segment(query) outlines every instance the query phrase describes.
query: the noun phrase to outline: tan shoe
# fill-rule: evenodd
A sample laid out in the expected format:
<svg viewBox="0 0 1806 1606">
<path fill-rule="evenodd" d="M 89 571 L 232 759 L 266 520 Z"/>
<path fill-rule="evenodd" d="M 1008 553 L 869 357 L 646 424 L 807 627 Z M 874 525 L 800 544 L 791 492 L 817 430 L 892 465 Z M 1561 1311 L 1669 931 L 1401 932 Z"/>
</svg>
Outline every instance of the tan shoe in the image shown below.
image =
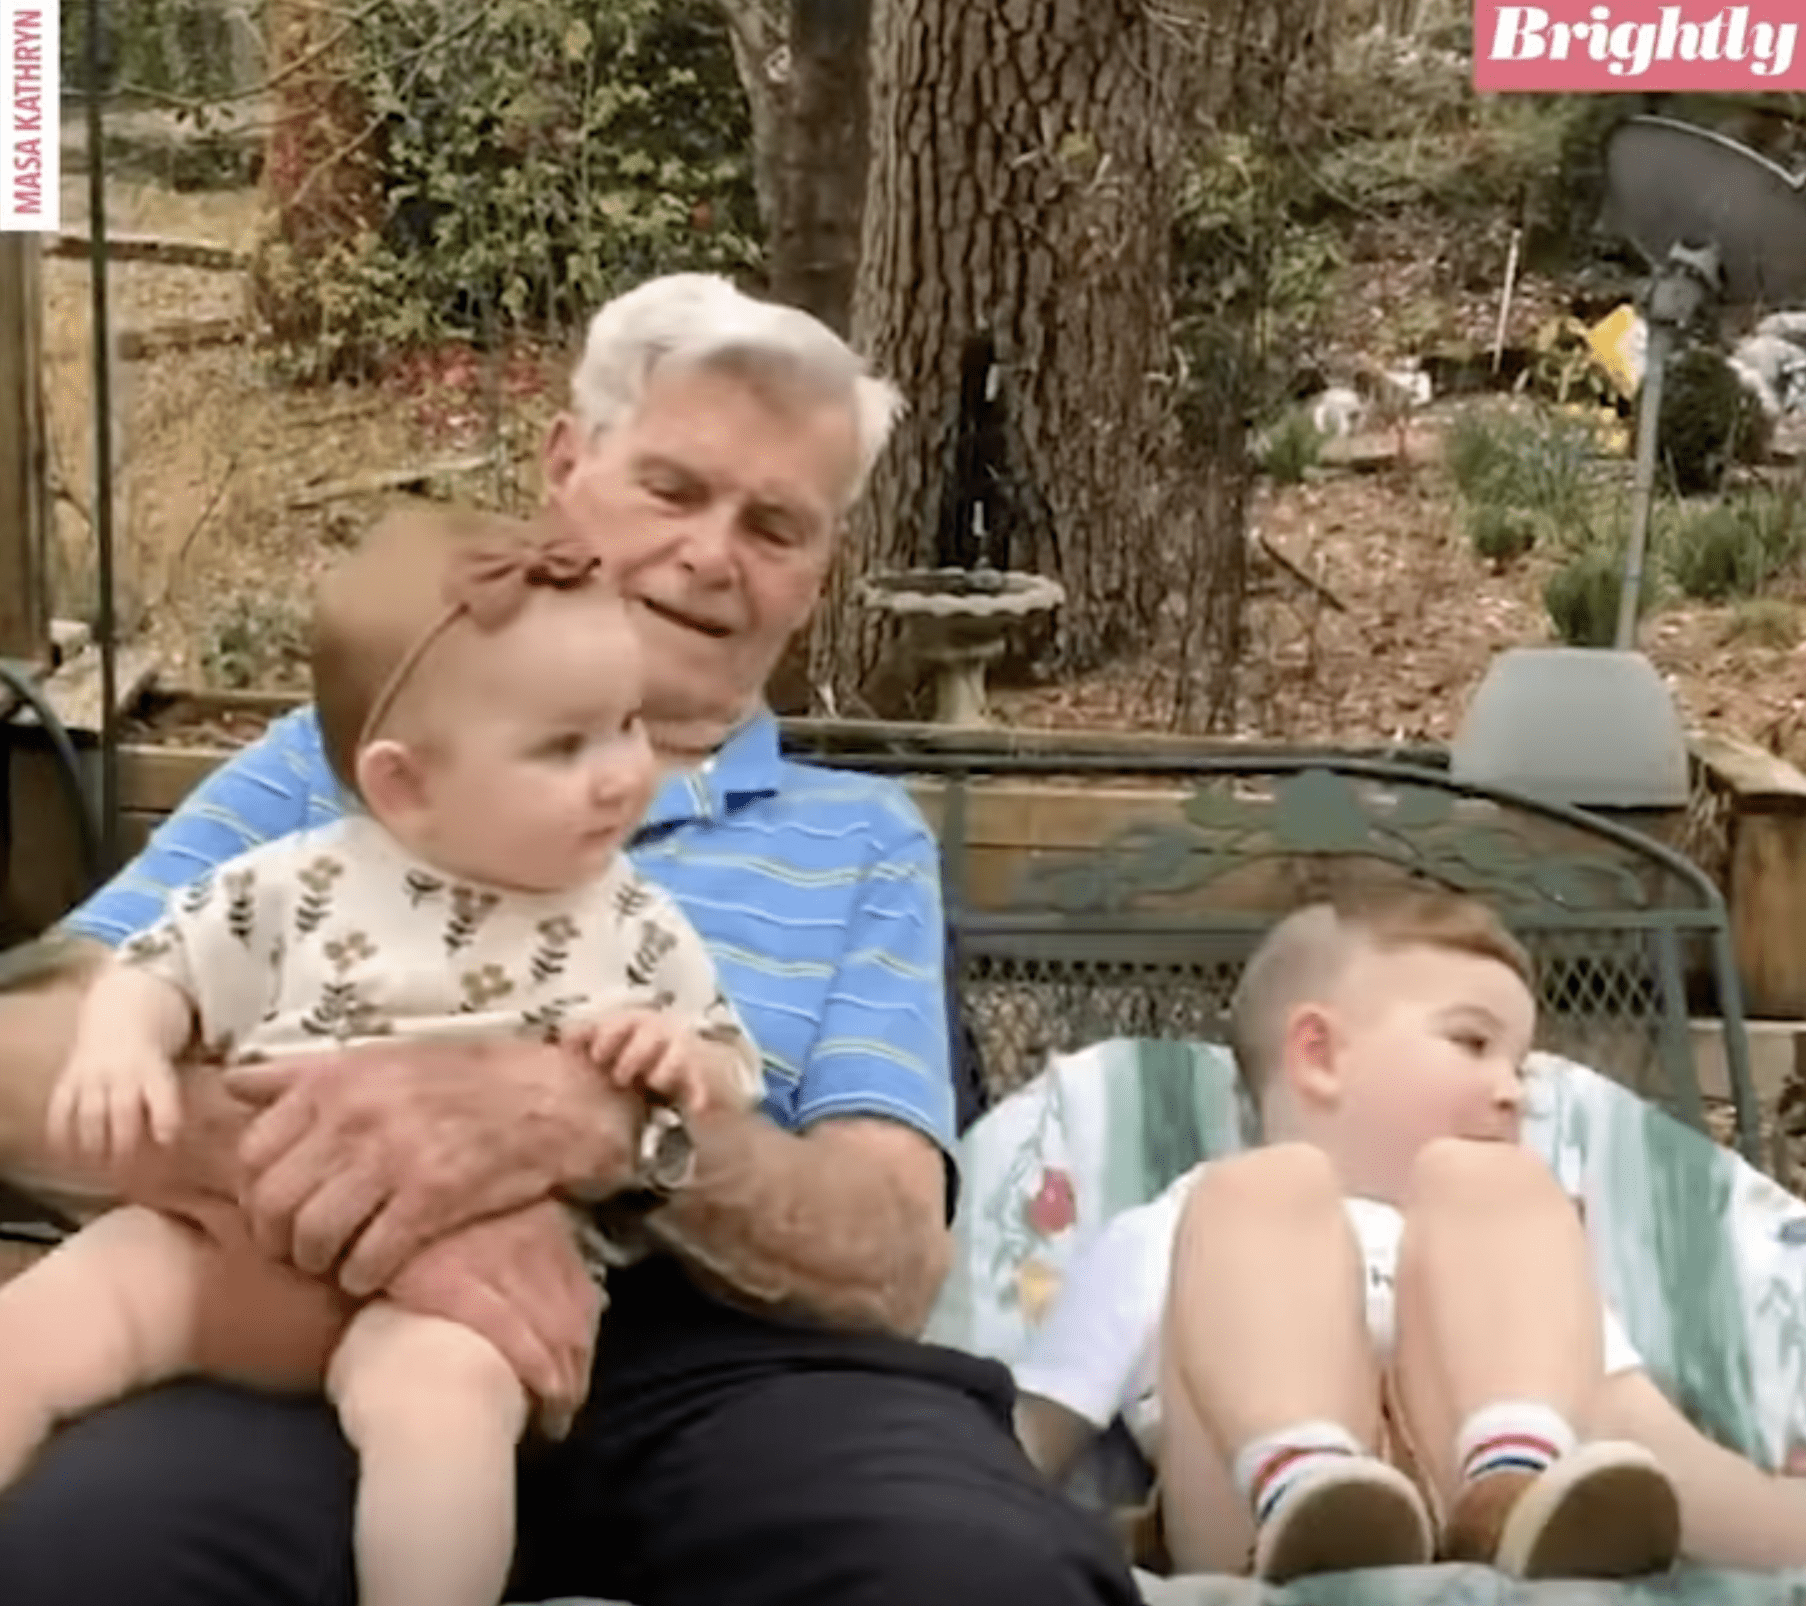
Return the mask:
<svg viewBox="0 0 1806 1606">
<path fill-rule="evenodd" d="M 1582 1446 L 1539 1473 L 1507 1469 L 1475 1479 L 1463 1488 L 1446 1520 L 1439 1554 L 1445 1560 L 1485 1562 L 1510 1575 L 1525 1578 L 1621 1578 L 1665 1571 L 1679 1551 L 1680 1517 L 1677 1493 L 1656 1458 L 1639 1444 L 1599 1441 Z"/>
<path fill-rule="evenodd" d="M 1358 1569 L 1422 1564 L 1432 1558 L 1433 1528 L 1417 1488 L 1401 1472 L 1384 1462 L 1369 1456 L 1325 1457 L 1323 1468 L 1304 1477 L 1286 1493 L 1257 1535 L 1252 1571 L 1263 1580 L 1279 1583 L 1301 1576 Z"/>
</svg>

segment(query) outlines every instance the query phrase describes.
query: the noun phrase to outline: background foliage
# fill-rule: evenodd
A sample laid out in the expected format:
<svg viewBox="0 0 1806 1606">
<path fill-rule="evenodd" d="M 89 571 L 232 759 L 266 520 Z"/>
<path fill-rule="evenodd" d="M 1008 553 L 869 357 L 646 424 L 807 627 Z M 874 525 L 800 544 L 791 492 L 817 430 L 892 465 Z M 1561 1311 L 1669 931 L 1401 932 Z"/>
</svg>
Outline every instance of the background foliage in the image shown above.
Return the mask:
<svg viewBox="0 0 1806 1606">
<path fill-rule="evenodd" d="M 260 266 L 260 305 L 295 370 L 338 372 L 417 345 L 568 331 L 612 293 L 652 273 L 688 269 L 742 272 L 755 268 L 760 255 L 747 111 L 724 24 L 709 0 L 388 0 L 363 7 L 346 59 L 368 146 L 380 187 L 373 225 L 323 251 L 299 248 L 292 237 L 272 240 Z M 332 176 L 311 170 L 271 174 L 281 197 Z M 341 146 L 315 165 L 354 157 Z"/>
</svg>

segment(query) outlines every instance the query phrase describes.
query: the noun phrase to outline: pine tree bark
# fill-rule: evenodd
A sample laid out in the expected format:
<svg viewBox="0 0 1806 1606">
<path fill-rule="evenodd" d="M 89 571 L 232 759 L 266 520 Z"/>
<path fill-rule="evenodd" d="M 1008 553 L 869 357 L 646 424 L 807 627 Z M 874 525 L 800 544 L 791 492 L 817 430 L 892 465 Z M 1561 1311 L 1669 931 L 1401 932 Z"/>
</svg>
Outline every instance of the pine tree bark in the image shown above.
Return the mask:
<svg viewBox="0 0 1806 1606">
<path fill-rule="evenodd" d="M 271 0 L 268 16 L 272 78 L 276 84 L 266 169 L 279 237 L 303 259 L 312 259 L 375 224 L 382 214 L 381 169 L 369 108 L 352 79 L 353 24 L 341 0 Z"/>
<path fill-rule="evenodd" d="M 832 683 L 842 706 L 855 706 L 880 657 L 880 629 L 855 596 L 860 574 L 946 560 L 947 510 L 967 491 L 955 482 L 963 369 L 970 395 L 974 353 L 994 353 L 1000 384 L 990 464 L 993 561 L 1060 579 L 1068 596 L 1047 648 L 1050 669 L 1080 671 L 1149 634 L 1169 580 L 1160 519 L 1170 454 L 1169 195 L 1178 143 L 1166 39 L 1139 0 L 881 0 L 875 27 L 865 227 L 853 322 L 855 344 L 903 387 L 909 408 L 860 508 L 815 634 L 815 681 Z"/>
<path fill-rule="evenodd" d="M 738 77 L 747 97 L 752 136 L 753 177 L 761 222 L 767 241 L 774 235 L 779 211 L 781 143 L 788 96 L 788 16 L 786 0 L 717 0 L 727 25 Z"/>
<path fill-rule="evenodd" d="M 270 0 L 267 14 L 272 118 L 266 145 L 263 175 L 273 217 L 251 269 L 251 302 L 266 330 L 280 342 L 301 347 L 317 339 L 327 322 L 331 259 L 381 223 L 383 212 L 382 173 L 370 110 L 354 79 L 353 56 L 356 40 L 345 0 Z"/>
<path fill-rule="evenodd" d="M 789 23 L 789 79 L 779 141 L 778 204 L 771 235 L 770 288 L 774 297 L 808 311 L 843 335 L 849 332 L 859 257 L 868 154 L 867 111 L 871 0 L 791 0 Z"/>
</svg>

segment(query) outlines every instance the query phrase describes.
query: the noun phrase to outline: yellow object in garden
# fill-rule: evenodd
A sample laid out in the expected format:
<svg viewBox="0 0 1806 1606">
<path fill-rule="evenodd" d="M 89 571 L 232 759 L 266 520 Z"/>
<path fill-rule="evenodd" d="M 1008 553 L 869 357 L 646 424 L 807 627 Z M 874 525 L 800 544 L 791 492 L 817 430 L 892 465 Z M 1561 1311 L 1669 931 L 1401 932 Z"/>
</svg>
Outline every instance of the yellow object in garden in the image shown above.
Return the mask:
<svg viewBox="0 0 1806 1606">
<path fill-rule="evenodd" d="M 1629 427 L 1613 407 L 1590 402 L 1576 402 L 1560 405 L 1558 411 L 1586 427 L 1592 436 L 1597 450 L 1605 456 L 1627 456 L 1632 442 Z"/>
<path fill-rule="evenodd" d="M 1633 398 L 1640 387 L 1646 358 L 1647 328 L 1633 304 L 1624 303 L 1587 332 L 1587 342 L 1595 357 L 1623 396 Z"/>
</svg>

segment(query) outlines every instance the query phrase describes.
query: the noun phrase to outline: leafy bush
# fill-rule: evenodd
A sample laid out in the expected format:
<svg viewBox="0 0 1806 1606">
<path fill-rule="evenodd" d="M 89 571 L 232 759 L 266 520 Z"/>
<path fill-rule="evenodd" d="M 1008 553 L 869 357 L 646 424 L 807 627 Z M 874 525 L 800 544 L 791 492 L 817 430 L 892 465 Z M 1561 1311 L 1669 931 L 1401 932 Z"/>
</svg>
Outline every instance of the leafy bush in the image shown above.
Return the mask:
<svg viewBox="0 0 1806 1606">
<path fill-rule="evenodd" d="M 1467 525 L 1470 541 L 1477 555 L 1495 566 L 1507 565 L 1528 554 L 1535 547 L 1541 522 L 1535 513 L 1527 509 L 1480 502 L 1470 508 Z"/>
<path fill-rule="evenodd" d="M 1260 309 L 1272 340 L 1281 348 L 1307 344 L 1310 330 L 1328 314 L 1336 277 L 1345 260 L 1341 243 L 1329 226 L 1301 219 L 1309 182 L 1298 162 L 1248 134 L 1223 132 L 1189 153 L 1181 168 L 1174 210 L 1175 305 L 1179 317 L 1221 317 Z"/>
<path fill-rule="evenodd" d="M 1562 642 L 1575 646 L 1607 647 L 1613 644 L 1623 584 L 1621 551 L 1609 543 L 1591 542 L 1548 576 L 1544 590 L 1544 604 Z M 1648 589 L 1648 574 L 1645 570 L 1645 594 Z"/>
<path fill-rule="evenodd" d="M 749 120 L 725 25 L 706 0 L 396 0 L 360 12 L 353 88 L 369 115 L 380 171 L 383 213 L 375 229 L 315 255 L 273 245 L 260 267 L 259 301 L 294 370 L 332 372 L 419 343 L 491 340 L 519 330 L 567 332 L 613 292 L 656 271 L 745 269 L 757 259 L 759 227 L 751 173 Z"/>
<path fill-rule="evenodd" d="M 1588 499 L 1587 470 L 1593 454 L 1593 437 L 1585 425 L 1558 413 L 1540 411 L 1531 413 L 1495 408 L 1464 411 L 1444 439 L 1444 462 L 1461 495 L 1472 505 L 1489 504 L 1541 514 L 1561 528 L 1585 519 Z"/>
<path fill-rule="evenodd" d="M 1266 434 L 1260 454 L 1260 468 L 1279 485 L 1300 483 L 1319 459 L 1325 438 L 1305 411 L 1295 408 L 1285 412 Z"/>
<path fill-rule="evenodd" d="M 1797 561 L 1806 532 L 1798 515 L 1798 495 L 1756 491 L 1683 515 L 1665 542 L 1667 569 L 1676 586 L 1686 595 L 1706 602 L 1754 596 L 1775 576 Z"/>
<path fill-rule="evenodd" d="M 295 597 L 255 590 L 230 591 L 207 620 L 200 651 L 202 673 L 210 685 L 235 690 L 264 686 L 304 675 L 308 657 L 309 630 L 306 606 Z"/>
</svg>

